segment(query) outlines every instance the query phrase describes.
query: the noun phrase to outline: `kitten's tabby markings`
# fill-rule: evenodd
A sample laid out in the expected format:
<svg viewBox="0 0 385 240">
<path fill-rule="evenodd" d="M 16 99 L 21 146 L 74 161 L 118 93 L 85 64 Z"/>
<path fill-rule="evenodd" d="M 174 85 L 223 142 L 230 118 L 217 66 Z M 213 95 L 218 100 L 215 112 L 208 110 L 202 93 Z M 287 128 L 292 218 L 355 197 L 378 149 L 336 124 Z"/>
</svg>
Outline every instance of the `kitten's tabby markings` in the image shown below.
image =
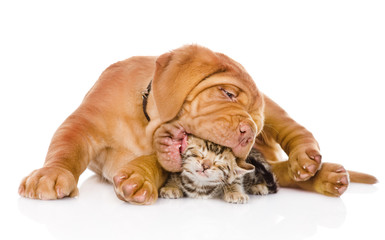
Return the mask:
<svg viewBox="0 0 385 240">
<path fill-rule="evenodd" d="M 259 152 L 255 150 L 251 151 L 246 161 L 254 166 L 255 169 L 247 170 L 239 167 L 236 162 L 236 158 L 232 153 L 231 149 L 193 136 L 188 136 L 188 145 L 185 151 L 182 155 L 183 161 L 183 171 L 180 173 L 171 173 L 169 178 L 165 185 L 160 190 L 160 196 L 164 198 L 180 198 L 185 195 L 194 198 L 212 198 L 220 196 L 227 202 L 232 203 L 246 203 L 248 199 L 247 193 L 257 195 L 263 195 L 277 192 L 278 188 L 275 176 L 271 171 L 270 166 Z"/>
</svg>

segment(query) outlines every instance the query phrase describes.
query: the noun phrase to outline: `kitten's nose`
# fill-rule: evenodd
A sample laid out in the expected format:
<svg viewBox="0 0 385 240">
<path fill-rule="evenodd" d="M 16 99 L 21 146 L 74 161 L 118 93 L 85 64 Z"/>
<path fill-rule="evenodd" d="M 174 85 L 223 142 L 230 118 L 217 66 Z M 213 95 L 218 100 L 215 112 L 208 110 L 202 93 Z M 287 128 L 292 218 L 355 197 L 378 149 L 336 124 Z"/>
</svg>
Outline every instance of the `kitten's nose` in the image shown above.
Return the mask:
<svg viewBox="0 0 385 240">
<path fill-rule="evenodd" d="M 212 167 L 210 166 L 212 165 L 210 160 L 205 159 L 205 161 L 204 159 L 202 163 L 203 171 L 204 171 Z"/>
</svg>

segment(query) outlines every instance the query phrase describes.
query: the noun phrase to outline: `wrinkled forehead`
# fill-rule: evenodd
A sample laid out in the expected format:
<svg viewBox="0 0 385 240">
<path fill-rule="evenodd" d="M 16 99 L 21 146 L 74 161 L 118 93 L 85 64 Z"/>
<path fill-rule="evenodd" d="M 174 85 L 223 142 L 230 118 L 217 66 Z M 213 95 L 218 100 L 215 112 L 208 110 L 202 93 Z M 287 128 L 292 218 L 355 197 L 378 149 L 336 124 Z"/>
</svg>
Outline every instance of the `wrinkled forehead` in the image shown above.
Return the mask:
<svg viewBox="0 0 385 240">
<path fill-rule="evenodd" d="M 261 101 L 262 95 L 258 89 L 255 83 L 250 76 L 246 73 L 242 76 L 226 73 L 218 73 L 208 77 L 204 79 L 190 92 L 189 97 L 194 97 L 203 91 L 211 88 L 217 86 L 226 86 L 226 85 L 235 87 L 246 94 L 248 97 L 249 102 L 248 105 L 251 106 L 255 105 L 256 101 Z"/>
</svg>

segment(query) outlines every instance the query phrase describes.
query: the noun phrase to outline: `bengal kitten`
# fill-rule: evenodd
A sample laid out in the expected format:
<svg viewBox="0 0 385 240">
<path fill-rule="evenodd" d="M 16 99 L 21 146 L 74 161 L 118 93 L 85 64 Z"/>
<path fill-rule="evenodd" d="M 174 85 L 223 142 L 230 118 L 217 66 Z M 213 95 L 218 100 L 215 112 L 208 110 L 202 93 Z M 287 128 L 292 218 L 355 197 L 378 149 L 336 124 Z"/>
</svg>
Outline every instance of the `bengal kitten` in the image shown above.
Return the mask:
<svg viewBox="0 0 385 240">
<path fill-rule="evenodd" d="M 276 193 L 278 189 L 276 178 L 272 172 L 270 166 L 263 157 L 257 150 L 253 149 L 245 161 L 253 165 L 255 169 L 247 170 L 239 167 L 236 162 L 236 158 L 233 154 L 230 148 L 219 145 L 212 142 L 189 135 L 186 149 L 182 155 L 183 164 L 181 173 L 171 173 L 166 183 L 160 190 L 160 197 L 174 199 L 183 197 L 185 195 L 189 197 L 207 199 L 217 197 L 222 197 L 226 202 L 233 203 L 247 203 L 249 198 L 246 193 L 257 195 L 264 195 L 270 193 Z"/>
</svg>

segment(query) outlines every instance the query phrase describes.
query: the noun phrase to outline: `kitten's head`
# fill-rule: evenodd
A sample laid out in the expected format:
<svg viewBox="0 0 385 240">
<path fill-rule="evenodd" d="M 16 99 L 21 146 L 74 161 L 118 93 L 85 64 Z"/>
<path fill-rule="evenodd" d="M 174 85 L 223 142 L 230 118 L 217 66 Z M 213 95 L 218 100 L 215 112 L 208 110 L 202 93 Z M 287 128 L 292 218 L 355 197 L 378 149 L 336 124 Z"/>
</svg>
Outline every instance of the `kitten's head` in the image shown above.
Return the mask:
<svg viewBox="0 0 385 240">
<path fill-rule="evenodd" d="M 249 169 L 242 168 L 237 165 L 236 158 L 230 148 L 219 145 L 209 141 L 198 138 L 189 134 L 186 148 L 182 155 L 183 167 L 182 174 L 192 180 L 203 185 L 208 184 L 212 185 L 219 184 L 230 184 L 238 177 L 240 177 L 247 173 L 254 171 L 254 167 L 249 164 L 245 166 Z"/>
</svg>

